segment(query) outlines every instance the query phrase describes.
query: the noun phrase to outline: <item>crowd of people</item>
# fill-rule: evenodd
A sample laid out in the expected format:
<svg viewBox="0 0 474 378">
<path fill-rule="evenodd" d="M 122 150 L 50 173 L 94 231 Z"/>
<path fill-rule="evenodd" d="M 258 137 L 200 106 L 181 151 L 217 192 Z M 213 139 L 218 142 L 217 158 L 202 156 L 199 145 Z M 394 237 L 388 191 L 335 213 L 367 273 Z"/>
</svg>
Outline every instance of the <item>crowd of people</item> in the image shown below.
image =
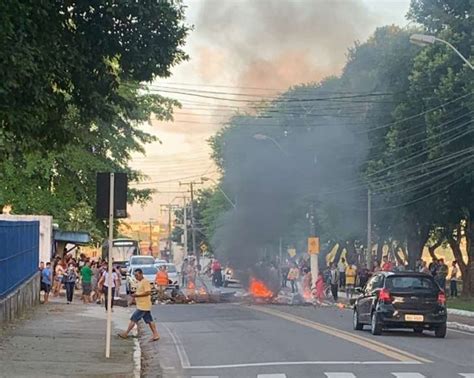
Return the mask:
<svg viewBox="0 0 474 378">
<path fill-rule="evenodd" d="M 326 269 L 321 272 L 316 281 L 316 286 L 312 288 L 312 281 L 309 263 L 309 259 L 302 258 L 296 261 L 286 261 L 281 264 L 280 268 L 280 272 L 282 279 L 282 288 L 286 288 L 290 284 L 291 292 L 296 293 L 300 292 L 297 285 L 302 284 L 301 292 L 306 293 L 311 292 L 312 296 L 320 300 L 325 297 L 326 293 L 330 292 L 334 301 L 338 302 L 339 292 L 344 292 L 349 299 L 353 296 L 355 287 L 364 287 L 371 276 L 375 273 L 381 271 L 386 271 L 401 272 L 409 270 L 408 265 L 397 261 L 396 263 L 389 260 L 388 256 L 384 256 L 381 262 L 375 261 L 370 271 L 364 264 L 348 263 L 343 256 L 337 263 L 331 262 Z M 440 287 L 446 291 L 446 287 L 448 276 L 450 281 L 449 292 L 452 297 L 456 297 L 458 294 L 457 284 L 459 272 L 457 261 L 453 261 L 451 269 L 445 264 L 444 259 L 438 259 L 434 258 L 430 265 L 421 259 L 416 262 L 415 271 L 432 275 Z"/>
<path fill-rule="evenodd" d="M 86 304 L 94 302 L 98 304 L 105 303 L 105 309 L 107 309 L 108 301 L 108 285 L 111 284 L 112 294 L 112 308 L 113 306 L 113 298 L 118 295 L 118 291 L 121 285 L 121 274 L 114 267 L 111 279 L 109 281 L 108 270 L 108 265 L 107 261 L 100 259 L 94 261 L 82 254 L 76 259 L 71 254 L 65 253 L 63 257 L 56 256 L 52 262 L 41 262 L 39 269 L 41 273 L 41 290 L 44 294 L 44 298 L 43 303 L 48 303 L 50 295 L 57 298 L 63 288 L 65 291 L 66 304 L 71 304 L 74 299 L 74 294 L 76 290 L 81 290 L 81 300 Z"/>
</svg>

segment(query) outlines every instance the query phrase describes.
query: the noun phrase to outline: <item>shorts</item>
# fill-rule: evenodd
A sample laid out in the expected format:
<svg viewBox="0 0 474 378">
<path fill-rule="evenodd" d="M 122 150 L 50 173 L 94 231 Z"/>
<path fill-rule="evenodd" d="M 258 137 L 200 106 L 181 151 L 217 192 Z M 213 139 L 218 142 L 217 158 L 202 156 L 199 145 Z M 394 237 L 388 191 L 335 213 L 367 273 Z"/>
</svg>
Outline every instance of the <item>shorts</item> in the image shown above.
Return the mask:
<svg viewBox="0 0 474 378">
<path fill-rule="evenodd" d="M 91 287 L 91 283 L 82 283 L 83 295 L 90 295 L 91 293 L 92 288 Z"/>
<path fill-rule="evenodd" d="M 153 322 L 153 318 L 151 314 L 151 311 L 145 311 L 137 309 L 132 315 L 130 319 L 132 321 L 136 323 L 138 323 L 139 320 L 142 319 L 148 324 L 152 322 Z"/>
<path fill-rule="evenodd" d="M 41 286 L 40 290 L 46 292 L 44 293 L 49 293 L 51 289 L 51 285 L 49 284 L 47 284 L 43 282 L 41 282 Z"/>
</svg>

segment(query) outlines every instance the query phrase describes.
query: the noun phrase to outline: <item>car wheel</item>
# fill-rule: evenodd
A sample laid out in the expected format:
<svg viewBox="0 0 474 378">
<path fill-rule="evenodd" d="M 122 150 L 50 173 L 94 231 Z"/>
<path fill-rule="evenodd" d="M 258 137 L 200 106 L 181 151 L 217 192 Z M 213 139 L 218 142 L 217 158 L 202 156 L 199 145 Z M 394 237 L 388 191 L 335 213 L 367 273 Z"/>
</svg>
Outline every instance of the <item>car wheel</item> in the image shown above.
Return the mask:
<svg viewBox="0 0 474 378">
<path fill-rule="evenodd" d="M 414 333 L 418 334 L 422 334 L 423 332 L 423 328 L 421 327 L 416 327 L 412 330 L 414 330 Z"/>
<path fill-rule="evenodd" d="M 447 331 L 447 327 L 446 323 L 444 323 L 436 328 L 435 329 L 435 336 L 438 338 L 444 338 L 446 335 Z"/>
<path fill-rule="evenodd" d="M 359 322 L 359 318 L 358 311 L 357 309 L 354 309 L 353 316 L 353 329 L 356 330 L 363 330 L 363 324 Z"/>
<path fill-rule="evenodd" d="M 381 335 L 382 333 L 382 323 L 379 321 L 376 311 L 372 312 L 371 321 L 371 331 L 372 335 Z"/>
</svg>

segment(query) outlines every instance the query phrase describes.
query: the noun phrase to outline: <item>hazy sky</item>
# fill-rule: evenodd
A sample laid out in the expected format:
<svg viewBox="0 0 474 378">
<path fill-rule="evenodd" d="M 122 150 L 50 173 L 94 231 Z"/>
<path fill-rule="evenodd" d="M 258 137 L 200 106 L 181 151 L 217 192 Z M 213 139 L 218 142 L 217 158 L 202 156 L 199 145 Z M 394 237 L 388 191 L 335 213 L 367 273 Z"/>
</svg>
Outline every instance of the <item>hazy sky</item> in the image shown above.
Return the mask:
<svg viewBox="0 0 474 378">
<path fill-rule="evenodd" d="M 379 26 L 390 24 L 407 25 L 406 16 L 410 0 L 187 0 L 187 22 L 194 27 L 187 40 L 186 50 L 191 59 L 173 70 L 173 76 L 165 80 L 157 80 L 153 85 L 154 90 L 160 90 L 162 94 L 179 100 L 183 104 L 182 109 L 176 109 L 174 123 L 153 122 L 143 128 L 158 137 L 162 143 L 148 144 L 146 156 L 136 155 L 131 164 L 149 176 L 150 184 L 139 186 L 153 188 L 159 191 L 145 208 L 135 206 L 130 209 L 132 220 L 165 219 L 160 213 L 160 205 L 173 201 L 180 204 L 186 188 L 179 185 L 179 181 L 199 180 L 200 175 L 216 179 L 218 175 L 209 156 L 210 149 L 206 140 L 217 131 L 235 110 L 245 108 L 245 102 L 212 99 L 207 97 L 238 99 L 256 99 L 274 95 L 292 85 L 309 82 L 316 82 L 326 76 L 339 73 L 345 62 L 347 49 L 357 40 L 364 41 Z"/>
</svg>

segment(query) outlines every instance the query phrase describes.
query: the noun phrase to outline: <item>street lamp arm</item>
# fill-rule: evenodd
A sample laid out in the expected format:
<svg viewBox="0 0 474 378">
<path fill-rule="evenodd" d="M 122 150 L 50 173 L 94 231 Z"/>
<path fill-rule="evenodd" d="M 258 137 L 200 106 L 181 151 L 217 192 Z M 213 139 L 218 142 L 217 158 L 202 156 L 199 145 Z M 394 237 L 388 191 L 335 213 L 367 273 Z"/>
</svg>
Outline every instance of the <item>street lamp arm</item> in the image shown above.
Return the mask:
<svg viewBox="0 0 474 378">
<path fill-rule="evenodd" d="M 443 43 L 452 49 L 472 70 L 474 70 L 474 66 L 468 61 L 466 57 L 465 57 L 450 43 L 449 42 L 439 38 L 435 37 L 434 38 L 435 40 L 439 42 Z"/>
<path fill-rule="evenodd" d="M 216 184 L 217 189 L 221 192 L 227 201 L 231 204 L 234 209 L 236 208 L 236 204 L 234 203 L 220 186 L 215 180 L 207 177 L 202 177 L 201 180 L 204 181 L 211 181 L 215 184 Z"/>
</svg>

